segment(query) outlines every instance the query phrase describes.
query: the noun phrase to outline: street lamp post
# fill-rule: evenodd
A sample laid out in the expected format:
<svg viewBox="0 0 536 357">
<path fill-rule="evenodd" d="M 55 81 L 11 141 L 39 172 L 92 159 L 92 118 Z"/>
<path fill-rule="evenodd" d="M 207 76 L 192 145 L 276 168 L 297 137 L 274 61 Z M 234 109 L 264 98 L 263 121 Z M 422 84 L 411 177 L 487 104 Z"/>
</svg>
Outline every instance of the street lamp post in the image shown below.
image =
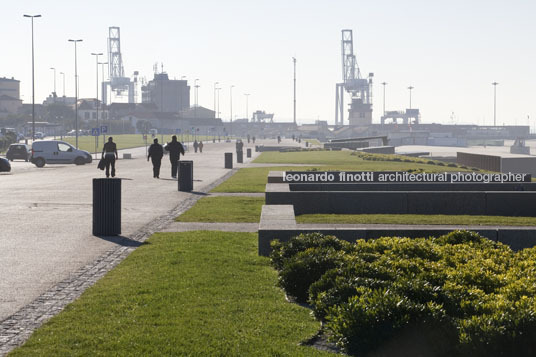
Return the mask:
<svg viewBox="0 0 536 357">
<path fill-rule="evenodd" d="M 215 116 L 217 116 L 216 107 L 216 89 L 217 91 L 216 87 L 218 83 L 219 85 L 219 82 L 215 82 L 214 85 L 214 108 Z"/>
<path fill-rule="evenodd" d="M 230 88 L 230 132 L 232 135 L 232 120 L 233 116 L 232 111 L 232 107 L 233 103 L 232 98 L 232 90 L 234 86 L 235 85 L 231 85 Z"/>
<path fill-rule="evenodd" d="M 100 107 L 99 98 L 99 92 L 98 87 L 99 89 L 99 78 L 98 63 L 99 65 L 98 57 L 104 54 L 102 53 L 92 53 L 90 54 L 96 57 L 96 127 L 99 128 L 99 105 Z M 96 148 L 98 147 L 99 143 L 99 135 L 96 135 Z"/>
<path fill-rule="evenodd" d="M 216 87 L 217 93 L 217 117 L 220 118 L 220 90 L 223 88 L 219 87 L 217 89 Z"/>
<path fill-rule="evenodd" d="M 104 66 L 108 64 L 108 62 L 96 62 L 101 65 L 102 79 L 103 86 L 105 81 L 105 73 Z M 104 106 L 105 100 L 105 93 L 104 86 L 102 90 L 101 98 L 101 102 L 103 106 L 103 114 L 102 112 L 103 120 L 103 124 L 104 122 L 105 117 L 104 115 L 105 111 L 104 113 L 105 104 Z M 109 118 L 108 117 L 110 125 L 108 129 L 108 132 L 112 131 L 111 130 L 111 119 Z M 105 137 L 105 133 L 102 133 L 103 137 L 103 141 L 104 143 L 106 139 Z M 123 129 L 124 127 L 124 122 L 123 124 Z M 123 132 L 124 134 L 124 129 Z"/>
<path fill-rule="evenodd" d="M 63 98 L 65 98 L 65 74 L 64 72 L 60 72 L 61 76 L 62 74 L 63 82 Z"/>
<path fill-rule="evenodd" d="M 413 85 L 408 87 L 409 91 L 409 109 L 413 108 L 412 107 L 412 100 L 411 102 L 412 96 L 411 96 L 412 94 L 412 89 L 414 89 Z"/>
<path fill-rule="evenodd" d="M 293 57 L 294 79 L 293 77 L 294 91 L 293 110 L 293 117 L 294 125 L 296 125 L 296 59 L 297 58 Z"/>
<path fill-rule="evenodd" d="M 494 87 L 494 126 L 496 126 L 496 86 L 500 83 L 496 82 L 493 82 L 492 84 Z"/>
<path fill-rule="evenodd" d="M 49 69 L 53 70 L 53 81 L 54 85 L 53 89 L 54 87 L 53 93 L 56 94 L 56 68 L 52 67 Z"/>
<path fill-rule="evenodd" d="M 41 15 L 26 15 L 26 14 L 22 16 L 26 17 L 31 18 L 31 23 L 32 53 L 32 142 L 35 141 L 35 81 L 34 60 L 34 29 L 33 22 L 34 18 L 41 17 Z"/>
<path fill-rule="evenodd" d="M 77 104 L 78 98 L 78 86 L 77 65 L 77 44 L 78 42 L 82 42 L 82 39 L 72 40 L 74 39 L 70 39 L 67 41 L 75 43 L 74 44 L 75 56 L 75 104 L 74 102 L 75 108 L 75 124 L 76 146 L 77 150 L 78 148 L 78 138 L 79 134 L 78 129 L 78 102 Z"/>
<path fill-rule="evenodd" d="M 386 85 L 389 83 L 384 82 L 380 83 L 383 85 L 383 115 L 385 116 L 386 111 L 385 110 L 385 91 Z"/>
<path fill-rule="evenodd" d="M 194 117 L 197 118 L 197 114 L 198 100 L 198 90 L 199 86 L 197 83 L 198 80 L 199 82 L 199 79 L 195 79 L 194 82 L 194 101 L 195 105 L 194 112 Z"/>
<path fill-rule="evenodd" d="M 248 98 L 250 94 L 248 93 L 244 94 L 244 95 L 246 98 L 246 120 L 248 117 Z"/>
</svg>

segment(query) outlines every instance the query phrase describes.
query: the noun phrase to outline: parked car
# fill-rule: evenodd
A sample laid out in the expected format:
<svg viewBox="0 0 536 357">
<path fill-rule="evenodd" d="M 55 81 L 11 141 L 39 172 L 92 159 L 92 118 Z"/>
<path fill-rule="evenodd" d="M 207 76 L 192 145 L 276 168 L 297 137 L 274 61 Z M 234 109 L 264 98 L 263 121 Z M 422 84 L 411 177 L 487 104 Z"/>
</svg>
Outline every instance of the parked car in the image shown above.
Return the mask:
<svg viewBox="0 0 536 357">
<path fill-rule="evenodd" d="M 34 136 L 35 136 L 36 139 L 43 139 L 45 136 L 45 134 L 41 132 L 35 132 Z"/>
<path fill-rule="evenodd" d="M 46 164 L 69 164 L 82 165 L 92 162 L 92 158 L 89 152 L 77 149 L 70 144 L 62 141 L 54 140 L 47 141 L 34 142 L 32 145 L 32 156 L 30 161 L 38 167 L 42 167 Z"/>
<path fill-rule="evenodd" d="M 31 157 L 31 147 L 25 144 L 11 144 L 8 149 L 6 154 L 6 158 L 11 161 L 18 159 L 28 161 Z"/>
<path fill-rule="evenodd" d="M 4 158 L 0 158 L 0 172 L 10 172 L 11 170 L 11 166 L 8 160 Z"/>
</svg>

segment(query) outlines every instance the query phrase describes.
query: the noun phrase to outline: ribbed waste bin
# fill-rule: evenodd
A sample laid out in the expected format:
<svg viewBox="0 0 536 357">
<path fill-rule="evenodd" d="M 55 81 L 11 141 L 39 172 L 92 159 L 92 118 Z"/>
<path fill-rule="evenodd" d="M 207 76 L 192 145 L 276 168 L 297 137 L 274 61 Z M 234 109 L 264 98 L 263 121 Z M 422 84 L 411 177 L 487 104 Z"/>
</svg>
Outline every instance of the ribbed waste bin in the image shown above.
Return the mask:
<svg viewBox="0 0 536 357">
<path fill-rule="evenodd" d="M 247 148 L 247 158 L 251 158 L 252 156 L 252 152 L 251 148 Z"/>
<path fill-rule="evenodd" d="M 232 169 L 233 167 L 233 153 L 225 153 L 225 168 L 228 169 Z"/>
<path fill-rule="evenodd" d="M 179 162 L 178 185 L 178 191 L 186 191 L 188 192 L 193 190 L 193 161 L 181 160 Z"/>
<path fill-rule="evenodd" d="M 98 236 L 115 236 L 121 234 L 121 179 L 115 178 L 99 178 L 93 180 L 93 235 Z"/>
<path fill-rule="evenodd" d="M 243 163 L 243 151 L 237 151 L 237 163 Z"/>
</svg>

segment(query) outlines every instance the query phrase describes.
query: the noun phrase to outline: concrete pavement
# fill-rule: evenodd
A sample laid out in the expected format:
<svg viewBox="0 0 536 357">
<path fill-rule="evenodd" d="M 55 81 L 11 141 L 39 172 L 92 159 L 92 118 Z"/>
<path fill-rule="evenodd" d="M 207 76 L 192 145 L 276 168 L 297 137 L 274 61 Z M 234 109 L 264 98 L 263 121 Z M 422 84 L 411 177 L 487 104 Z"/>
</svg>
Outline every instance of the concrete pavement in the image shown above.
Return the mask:
<svg viewBox="0 0 536 357">
<path fill-rule="evenodd" d="M 103 171 L 97 170 L 95 162 L 84 166 L 66 165 L 47 165 L 40 170 L 25 162 L 15 163 L 11 173 L 0 175 L 0 215 L 2 222 L 0 235 L 0 322 L 36 298 L 47 289 L 66 278 L 73 272 L 94 260 L 117 243 L 91 235 L 92 213 L 92 178 L 104 177 Z M 176 180 L 171 179 L 169 158 L 164 157 L 159 181 L 152 177 L 152 166 L 145 158 L 145 148 L 123 150 L 132 153 L 133 160 L 117 160 L 117 177 L 122 178 L 122 235 L 128 238 L 146 224 L 172 210 L 181 202 L 191 197 L 192 193 L 178 192 Z M 230 171 L 224 168 L 224 152 L 234 152 L 234 143 L 206 143 L 202 154 L 187 153 L 182 159 L 194 161 L 194 191 L 201 191 Z M 234 168 L 244 166 L 235 162 Z M 250 161 L 244 157 L 245 164 Z"/>
</svg>

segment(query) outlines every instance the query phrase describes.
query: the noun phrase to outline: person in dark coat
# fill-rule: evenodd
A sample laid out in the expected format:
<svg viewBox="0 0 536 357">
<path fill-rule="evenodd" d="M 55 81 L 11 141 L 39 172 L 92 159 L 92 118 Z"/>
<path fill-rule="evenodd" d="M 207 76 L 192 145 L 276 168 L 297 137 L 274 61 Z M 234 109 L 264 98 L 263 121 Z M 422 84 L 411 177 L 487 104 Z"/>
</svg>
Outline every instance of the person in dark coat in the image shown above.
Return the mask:
<svg viewBox="0 0 536 357">
<path fill-rule="evenodd" d="M 149 147 L 147 160 L 148 162 L 150 158 L 151 159 L 153 167 L 153 177 L 155 178 L 159 178 L 160 169 L 161 165 L 161 161 L 164 153 L 162 145 L 159 144 L 157 138 L 155 138 L 153 144 Z"/>
<path fill-rule="evenodd" d="M 202 154 L 203 147 L 204 145 L 202 141 L 200 141 L 198 146 L 200 154 L 201 152 Z"/>
<path fill-rule="evenodd" d="M 168 143 L 165 148 L 167 152 L 168 150 L 171 164 L 171 175 L 174 179 L 175 178 L 177 177 L 178 167 L 178 162 L 180 158 L 180 154 L 184 155 L 185 153 L 183 145 L 179 142 L 178 143 L 177 138 L 175 134 L 174 136 L 173 134 L 171 143 Z"/>
<path fill-rule="evenodd" d="M 199 144 L 198 143 L 196 139 L 193 143 L 194 151 L 196 154 L 198 149 Z"/>
<path fill-rule="evenodd" d="M 115 178 L 115 162 L 118 157 L 117 149 L 116 145 L 113 141 L 113 137 L 109 137 L 108 142 L 104 144 L 102 152 L 102 158 L 105 163 L 105 172 L 107 179 L 110 174 L 110 165 L 111 167 L 111 176 Z"/>
</svg>

